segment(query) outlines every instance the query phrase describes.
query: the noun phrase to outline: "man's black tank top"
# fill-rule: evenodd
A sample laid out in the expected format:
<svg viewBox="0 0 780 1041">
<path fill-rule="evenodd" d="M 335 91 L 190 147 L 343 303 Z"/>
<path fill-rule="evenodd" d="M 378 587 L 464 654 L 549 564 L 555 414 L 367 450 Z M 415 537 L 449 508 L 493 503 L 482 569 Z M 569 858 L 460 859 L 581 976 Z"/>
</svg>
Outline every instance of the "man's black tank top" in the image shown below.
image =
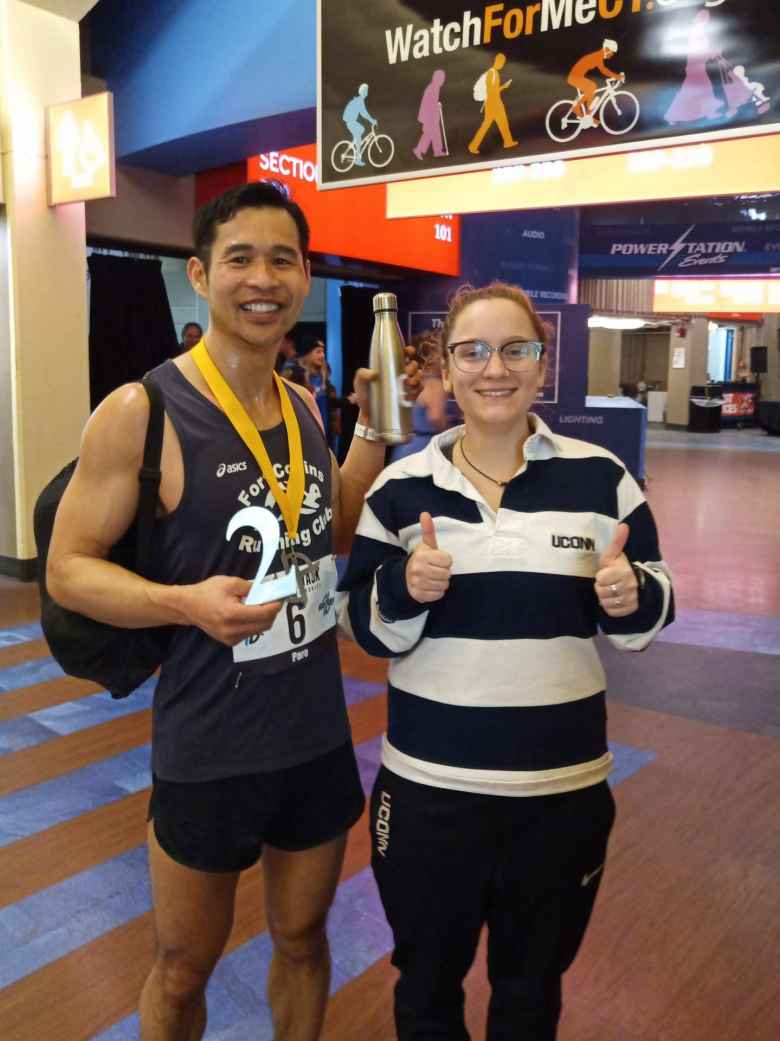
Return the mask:
<svg viewBox="0 0 780 1041">
<path fill-rule="evenodd" d="M 175 781 L 198 781 L 278 770 L 306 762 L 336 748 L 350 738 L 337 647 L 333 599 L 335 563 L 332 553 L 331 457 L 319 425 L 294 389 L 289 392 L 300 425 L 306 474 L 305 491 L 296 546 L 317 564 L 308 578 L 308 605 L 304 610 L 291 604 L 282 608 L 272 630 L 230 649 L 193 626 L 176 626 L 171 648 L 162 668 L 154 700 L 152 755 L 153 772 L 160 778 Z M 243 524 L 228 540 L 227 529 L 235 514 L 249 506 L 270 509 L 280 522 L 281 542 L 285 541 L 284 521 L 253 457 L 220 408 L 204 397 L 169 360 L 151 373 L 165 395 L 165 409 L 178 435 L 184 463 L 184 486 L 181 502 L 156 527 L 154 577 L 164 584 L 193 584 L 219 574 L 254 579 L 260 566 L 262 545 L 257 531 Z M 289 458 L 285 427 L 281 424 L 261 435 L 283 490 L 286 486 Z M 267 575 L 283 571 L 278 545 Z"/>
</svg>

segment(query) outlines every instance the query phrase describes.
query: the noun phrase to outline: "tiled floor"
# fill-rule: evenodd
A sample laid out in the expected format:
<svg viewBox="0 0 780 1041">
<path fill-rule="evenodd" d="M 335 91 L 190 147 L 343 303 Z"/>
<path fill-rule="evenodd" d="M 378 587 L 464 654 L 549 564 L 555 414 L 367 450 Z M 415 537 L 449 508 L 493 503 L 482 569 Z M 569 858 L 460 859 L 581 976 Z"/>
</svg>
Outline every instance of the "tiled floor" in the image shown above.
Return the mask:
<svg viewBox="0 0 780 1041">
<path fill-rule="evenodd" d="M 601 896 L 583 951 L 568 979 L 559 1041 L 778 1041 L 780 1025 L 775 983 L 780 976 L 780 837 L 778 831 L 780 747 L 780 442 L 752 429 L 709 435 L 651 429 L 648 436 L 648 495 L 676 581 L 679 620 L 642 656 L 603 650 L 611 693 L 610 728 L 617 767 L 611 778 L 620 812 Z M 0 580 L 0 1020 L 2 1041 L 130 1041 L 139 1037 L 135 1003 L 152 951 L 151 906 L 143 847 L 151 687 L 118 704 L 92 686 L 62 677 L 39 635 L 34 588 Z M 351 833 L 343 877 L 329 924 L 335 965 L 325 1041 L 387 1041 L 394 1036 L 390 1010 L 394 971 L 388 962 L 391 940 L 371 879 L 365 817 Z M 208 1041 L 260 1041 L 273 1037 L 263 984 L 270 951 L 257 870 L 241 880 L 234 936 L 209 988 Z M 377 766 L 384 711 L 384 664 L 343 645 L 347 697 L 363 784 L 368 789 Z M 486 994 L 484 959 L 480 956 L 468 980 L 468 1023 L 475 1039 L 483 1035 Z"/>
</svg>

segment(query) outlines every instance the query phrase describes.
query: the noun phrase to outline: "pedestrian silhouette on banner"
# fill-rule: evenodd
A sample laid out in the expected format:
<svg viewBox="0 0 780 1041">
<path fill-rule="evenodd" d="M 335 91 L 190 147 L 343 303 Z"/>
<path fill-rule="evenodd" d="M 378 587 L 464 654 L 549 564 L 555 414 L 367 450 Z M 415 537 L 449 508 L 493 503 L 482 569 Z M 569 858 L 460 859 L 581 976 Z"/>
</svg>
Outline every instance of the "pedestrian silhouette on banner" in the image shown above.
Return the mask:
<svg viewBox="0 0 780 1041">
<path fill-rule="evenodd" d="M 507 149 L 517 146 L 519 142 L 513 138 L 509 126 L 506 110 L 501 95 L 512 83 L 511 79 L 502 84 L 499 73 L 506 63 L 506 56 L 502 53 L 497 53 L 492 65 L 478 80 L 474 87 L 474 99 L 483 102 L 482 110 L 484 114 L 482 123 L 468 146 L 469 152 L 474 155 L 479 154 L 480 146 L 488 130 L 495 123 L 502 137 L 503 147 Z"/>
<path fill-rule="evenodd" d="M 442 104 L 440 100 L 440 92 L 446 78 L 445 70 L 437 69 L 433 74 L 431 81 L 426 87 L 422 95 L 417 118 L 422 127 L 422 132 L 419 140 L 413 151 L 417 159 L 422 160 L 429 149 L 432 145 L 434 158 L 449 155 L 444 124 Z"/>
</svg>

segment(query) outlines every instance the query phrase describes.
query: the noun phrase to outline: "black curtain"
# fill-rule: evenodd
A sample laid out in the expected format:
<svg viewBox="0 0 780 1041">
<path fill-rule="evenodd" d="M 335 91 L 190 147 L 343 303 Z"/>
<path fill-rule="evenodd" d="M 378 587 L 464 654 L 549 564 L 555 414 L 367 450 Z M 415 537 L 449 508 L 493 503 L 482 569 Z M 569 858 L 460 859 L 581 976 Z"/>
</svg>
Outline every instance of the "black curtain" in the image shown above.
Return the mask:
<svg viewBox="0 0 780 1041">
<path fill-rule="evenodd" d="M 340 288 L 341 306 L 342 376 L 342 391 L 345 397 L 352 391 L 356 369 L 367 365 L 374 320 L 372 301 L 377 289 L 344 285 Z M 351 442 L 358 413 L 357 406 L 346 404 L 342 410 L 341 433 L 339 442 L 338 461 L 342 462 L 347 453 Z"/>
<path fill-rule="evenodd" d="M 139 259 L 92 253 L 87 259 L 90 278 L 90 326 L 89 341 L 91 405 L 93 409 L 113 390 L 124 383 L 140 379 L 146 372 L 178 352 L 178 343 L 161 270 L 161 262 L 156 259 Z"/>
</svg>

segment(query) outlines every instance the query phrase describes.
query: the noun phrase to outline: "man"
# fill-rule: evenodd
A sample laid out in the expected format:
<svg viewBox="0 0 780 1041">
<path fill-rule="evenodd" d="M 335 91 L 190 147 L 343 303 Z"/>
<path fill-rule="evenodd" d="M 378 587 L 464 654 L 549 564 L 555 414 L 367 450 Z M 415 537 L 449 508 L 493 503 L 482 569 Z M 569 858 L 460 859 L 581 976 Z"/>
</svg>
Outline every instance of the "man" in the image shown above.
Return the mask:
<svg viewBox="0 0 780 1041">
<path fill-rule="evenodd" d="M 618 48 L 617 42 L 611 39 L 605 39 L 600 50 L 588 54 L 581 58 L 572 68 L 567 78 L 567 83 L 581 92 L 583 96 L 575 107 L 576 114 L 582 118 L 591 112 L 598 85 L 594 80 L 588 78 L 588 74 L 594 71 L 599 71 L 604 78 L 625 79 L 625 74 L 612 71 L 604 64 L 616 55 Z M 594 116 L 593 121 L 593 126 L 599 126 L 599 119 Z"/>
<path fill-rule="evenodd" d="M 365 82 L 359 86 L 357 95 L 352 98 L 345 107 L 342 118 L 352 136 L 355 149 L 355 165 L 360 166 L 365 165 L 361 155 L 361 145 L 365 129 L 359 119 L 363 119 L 376 127 L 377 121 L 367 110 L 365 100 L 369 89 Z"/>
<path fill-rule="evenodd" d="M 474 155 L 479 154 L 480 146 L 488 130 L 495 123 L 501 135 L 504 149 L 508 149 L 518 145 L 518 141 L 512 137 L 504 104 L 501 94 L 511 85 L 511 79 L 502 84 L 500 78 L 500 72 L 506 64 L 506 56 L 502 53 L 497 53 L 491 68 L 485 73 L 485 99 L 483 107 L 484 113 L 483 121 L 467 148 Z"/>
<path fill-rule="evenodd" d="M 306 385 L 313 395 L 319 410 L 329 447 L 333 450 L 340 426 L 340 408 L 343 403 L 330 379 L 330 369 L 326 357 L 326 347 L 322 340 L 316 339 L 307 344 L 302 351 L 301 357 L 306 379 Z"/>
<path fill-rule="evenodd" d="M 195 322 L 188 322 L 182 327 L 181 334 L 180 351 L 185 352 L 192 349 L 199 342 L 203 335 L 203 330 L 199 323 Z"/>
<path fill-rule="evenodd" d="M 296 322 L 309 288 L 308 227 L 301 209 L 272 185 L 260 182 L 231 190 L 203 207 L 194 218 L 195 255 L 187 262 L 191 284 L 210 306 L 205 345 L 166 363 L 153 373 L 165 396 L 166 418 L 162 453 L 156 581 L 147 580 L 105 560 L 134 517 L 149 405 L 140 384 L 121 386 L 104 400 L 87 423 L 77 468 L 59 509 L 49 555 L 48 583 L 52 595 L 65 606 L 121 627 L 172 625 L 175 633 L 155 693 L 152 748 L 154 777 L 148 838 L 157 943 L 156 959 L 141 996 L 141 1041 L 200 1041 L 206 1024 L 205 986 L 230 934 L 239 873 L 262 857 L 266 921 L 275 948 L 267 986 L 277 1041 L 314 1041 L 319 1035 L 330 981 L 325 921 L 342 865 L 347 832 L 364 808 L 341 686 L 333 606 L 335 571 L 330 535 L 342 546 L 352 537 L 366 491 L 384 464 L 384 444 L 374 440 L 367 403 L 368 370 L 358 370 L 355 382 L 362 425 L 340 472 L 325 444 L 316 406 L 305 390 L 274 382 L 274 365 L 281 340 Z M 244 603 L 266 571 L 283 578 L 290 562 L 277 551 L 277 545 L 304 550 L 313 564 L 301 574 L 307 602 Z M 258 429 L 270 461 L 254 445 Z M 287 531 L 279 540 L 279 511 Z"/>
<path fill-rule="evenodd" d="M 280 345 L 274 370 L 286 379 L 301 386 L 307 386 L 305 371 L 298 358 L 295 343 L 288 334 L 283 339 Z"/>
</svg>

